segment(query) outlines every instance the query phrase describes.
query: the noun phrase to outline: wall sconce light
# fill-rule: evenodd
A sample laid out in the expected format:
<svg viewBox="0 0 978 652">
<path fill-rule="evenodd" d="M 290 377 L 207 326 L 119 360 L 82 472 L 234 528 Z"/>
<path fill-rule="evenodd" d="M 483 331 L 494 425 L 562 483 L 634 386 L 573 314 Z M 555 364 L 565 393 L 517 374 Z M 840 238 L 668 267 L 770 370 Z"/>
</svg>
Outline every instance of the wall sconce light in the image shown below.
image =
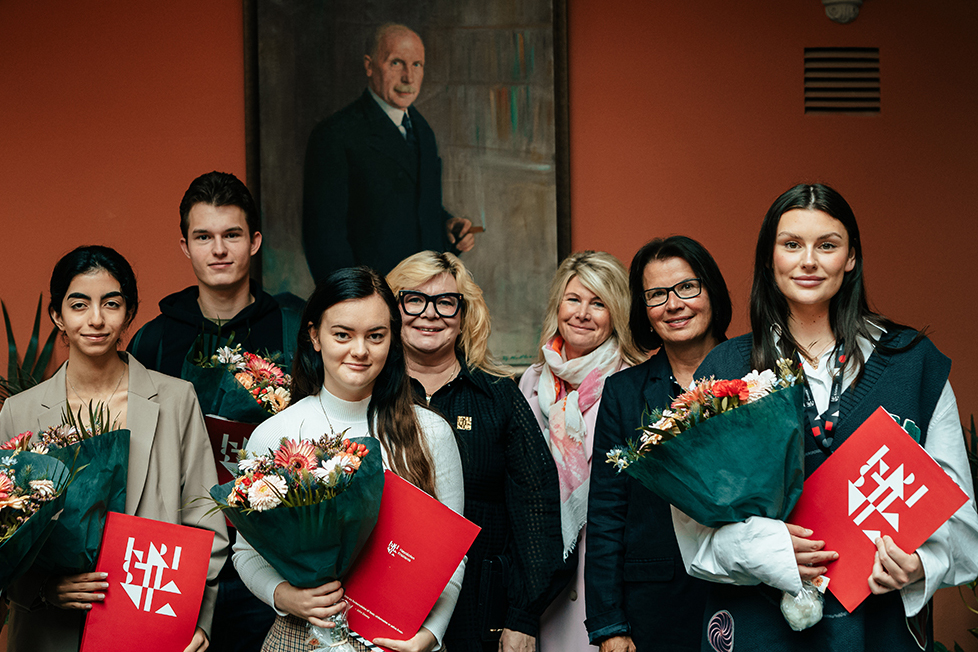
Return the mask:
<svg viewBox="0 0 978 652">
<path fill-rule="evenodd" d="M 863 0 L 822 0 L 826 15 L 835 22 L 842 24 L 846 24 L 855 20 L 863 3 Z"/>
</svg>

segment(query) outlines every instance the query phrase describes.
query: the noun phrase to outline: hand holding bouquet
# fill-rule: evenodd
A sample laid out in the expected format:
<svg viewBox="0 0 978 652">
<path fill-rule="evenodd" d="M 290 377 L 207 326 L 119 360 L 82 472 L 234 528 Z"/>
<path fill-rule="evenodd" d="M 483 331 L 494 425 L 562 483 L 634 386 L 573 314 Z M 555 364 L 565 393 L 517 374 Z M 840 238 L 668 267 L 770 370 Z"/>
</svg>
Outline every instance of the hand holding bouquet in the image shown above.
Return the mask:
<svg viewBox="0 0 978 652">
<path fill-rule="evenodd" d="M 212 498 L 240 533 L 287 582 L 301 588 L 310 588 L 338 578 L 346 572 L 376 522 L 384 482 L 378 442 L 370 437 L 344 441 L 341 435 L 325 435 L 315 442 L 284 439 L 278 449 L 263 455 L 246 456 L 238 462 L 239 474 L 234 481 L 213 487 L 210 492 Z"/>
<path fill-rule="evenodd" d="M 654 412 L 637 443 L 608 452 L 608 460 L 695 520 L 712 528 L 745 520 L 754 515 L 785 521 L 800 496 L 804 481 L 804 422 L 802 400 L 802 373 L 798 364 L 784 358 L 777 362 L 778 371 L 753 371 L 739 380 L 703 379 L 673 401 L 669 409 Z M 793 630 L 809 627 L 821 618 L 821 596 L 813 584 L 807 582 L 798 596 L 785 595 L 783 612 Z"/>
<path fill-rule="evenodd" d="M 800 495 L 804 479 L 803 411 L 801 398 L 800 369 L 789 360 L 779 360 L 777 374 L 769 370 L 761 372 L 753 371 L 742 379 L 734 380 L 703 379 L 674 400 L 669 409 L 653 411 L 638 441 L 609 452 L 607 461 L 630 475 L 698 522 L 711 527 L 742 521 L 755 515 L 784 520 Z"/>
<path fill-rule="evenodd" d="M 29 431 L 19 435 L 20 444 L 58 459 L 72 474 L 72 485 L 65 493 L 63 512 L 55 524 L 49 538 L 37 554 L 37 561 L 53 574 L 65 575 L 91 571 L 95 567 L 107 511 L 125 512 L 130 430 L 117 430 L 107 410 L 98 404 L 89 406 L 87 420 L 80 408 L 77 415 L 66 409 L 62 413 L 62 424 L 37 433 L 34 445 L 30 443 L 35 434 Z"/>
<path fill-rule="evenodd" d="M 340 578 L 349 570 L 377 521 L 384 484 L 384 476 L 378 441 L 372 438 L 344 439 L 342 434 L 325 435 L 315 441 L 282 439 L 277 450 L 261 455 L 248 455 L 242 451 L 238 464 L 238 474 L 234 481 L 213 487 L 210 492 L 212 499 L 253 548 L 291 585 L 301 588 L 315 587 Z M 345 613 L 333 617 L 337 627 L 330 630 L 310 629 L 319 644 L 339 645 L 345 636 Z"/>
</svg>

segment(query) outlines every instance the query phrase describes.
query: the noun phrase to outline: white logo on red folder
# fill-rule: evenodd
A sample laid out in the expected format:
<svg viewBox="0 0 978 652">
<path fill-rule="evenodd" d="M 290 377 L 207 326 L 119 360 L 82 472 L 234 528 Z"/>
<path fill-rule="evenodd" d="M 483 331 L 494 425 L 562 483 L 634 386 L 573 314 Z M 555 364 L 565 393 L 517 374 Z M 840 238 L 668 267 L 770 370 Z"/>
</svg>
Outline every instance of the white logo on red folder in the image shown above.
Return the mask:
<svg viewBox="0 0 978 652">
<path fill-rule="evenodd" d="M 391 540 L 387 546 L 387 552 L 393 557 L 399 557 L 404 560 L 409 562 L 414 561 L 415 557 L 401 548 L 400 545 Z"/>
<path fill-rule="evenodd" d="M 174 546 L 168 561 L 166 556 L 168 551 L 167 545 L 150 542 L 148 550 L 135 550 L 135 537 L 129 537 L 123 567 L 127 578 L 121 585 L 136 608 L 148 612 L 152 611 L 160 615 L 177 617 L 169 602 L 165 602 L 167 594 L 181 594 L 180 590 L 173 580 L 165 581 L 173 573 L 178 572 L 182 546 Z M 156 607 L 162 601 L 162 606 Z M 137 578 L 141 571 L 141 577 Z"/>
<path fill-rule="evenodd" d="M 245 436 L 238 440 L 232 440 L 231 435 L 227 433 L 223 433 L 220 454 L 224 457 L 221 461 L 221 465 L 233 474 L 237 472 L 237 462 L 231 460 L 231 454 L 235 453 L 235 461 L 237 458 L 237 452 L 241 450 L 245 450 L 249 441 L 249 437 Z"/>
<path fill-rule="evenodd" d="M 915 473 L 907 471 L 906 464 L 899 460 L 894 460 L 892 453 L 888 459 L 884 459 L 890 451 L 886 445 L 882 445 L 859 469 L 859 477 L 855 482 L 848 480 L 848 514 L 853 517 L 853 521 L 872 542 L 881 536 L 882 529 L 887 524 L 896 532 L 900 532 L 900 513 L 909 511 L 928 491 L 928 487 L 922 483 L 916 483 Z M 881 529 L 866 528 L 875 524 Z M 902 462 L 892 469 L 892 463 Z M 878 514 L 886 523 L 882 522 L 874 514 Z"/>
</svg>

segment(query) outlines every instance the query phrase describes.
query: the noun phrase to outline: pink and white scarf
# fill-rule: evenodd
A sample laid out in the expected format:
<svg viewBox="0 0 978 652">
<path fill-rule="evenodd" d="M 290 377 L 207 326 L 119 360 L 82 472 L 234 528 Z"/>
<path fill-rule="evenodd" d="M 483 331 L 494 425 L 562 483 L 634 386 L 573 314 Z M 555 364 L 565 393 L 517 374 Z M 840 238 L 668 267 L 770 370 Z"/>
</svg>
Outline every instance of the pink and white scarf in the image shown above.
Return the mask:
<svg viewBox="0 0 978 652">
<path fill-rule="evenodd" d="M 562 539 L 565 559 L 576 546 L 578 535 L 586 522 L 592 433 L 588 433 L 583 413 L 599 400 L 606 377 L 617 370 L 622 360 L 616 340 L 610 338 L 587 355 L 569 361 L 564 358 L 562 337 L 555 335 L 543 348 L 544 362 L 538 384 L 538 404 L 549 426 L 546 436 L 557 467 L 560 486 Z"/>
</svg>

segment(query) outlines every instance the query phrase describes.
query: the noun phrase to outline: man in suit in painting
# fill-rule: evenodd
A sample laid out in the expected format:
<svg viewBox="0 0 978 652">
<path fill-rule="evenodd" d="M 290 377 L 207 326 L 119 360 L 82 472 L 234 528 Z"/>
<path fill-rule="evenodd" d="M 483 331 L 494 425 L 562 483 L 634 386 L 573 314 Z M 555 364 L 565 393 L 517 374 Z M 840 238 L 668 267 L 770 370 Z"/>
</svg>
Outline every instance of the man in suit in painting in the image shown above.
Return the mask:
<svg viewBox="0 0 978 652">
<path fill-rule="evenodd" d="M 424 46 L 418 34 L 402 24 L 385 24 L 376 31 L 371 52 L 363 57 L 368 86 L 360 98 L 316 126 L 309 139 L 305 157 L 303 203 L 303 244 L 309 269 L 317 282 L 339 267 L 365 264 L 385 275 L 402 259 L 421 250 L 464 252 L 475 246 L 470 220 L 452 216 L 442 207 L 441 166 L 433 131 L 412 104 L 418 96 L 424 74 Z"/>
</svg>

